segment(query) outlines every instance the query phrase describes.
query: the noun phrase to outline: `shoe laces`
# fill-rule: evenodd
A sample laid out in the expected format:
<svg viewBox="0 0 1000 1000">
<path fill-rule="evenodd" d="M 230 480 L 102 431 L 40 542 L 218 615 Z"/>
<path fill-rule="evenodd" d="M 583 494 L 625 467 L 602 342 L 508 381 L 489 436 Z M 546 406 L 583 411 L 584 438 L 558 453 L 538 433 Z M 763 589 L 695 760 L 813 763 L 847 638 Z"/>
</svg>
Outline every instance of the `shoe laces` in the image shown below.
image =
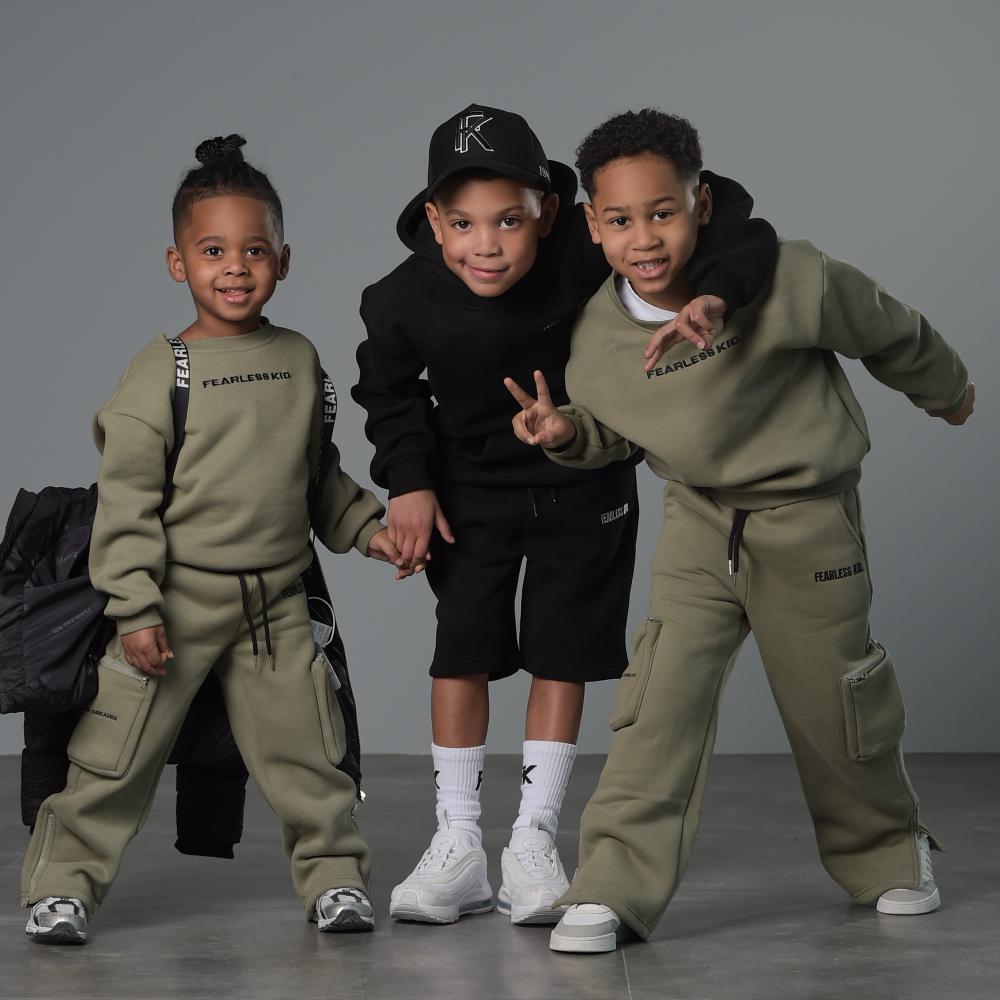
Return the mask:
<svg viewBox="0 0 1000 1000">
<path fill-rule="evenodd" d="M 552 852 L 553 844 L 541 838 L 525 838 L 516 848 L 512 848 L 521 868 L 530 875 L 541 878 L 555 877 L 557 871 L 555 859 Z"/>
<path fill-rule="evenodd" d="M 415 874 L 421 874 L 444 871 L 458 852 L 458 845 L 454 837 L 449 834 L 439 832 L 432 839 L 430 844 L 421 857 L 415 869 Z"/>
</svg>

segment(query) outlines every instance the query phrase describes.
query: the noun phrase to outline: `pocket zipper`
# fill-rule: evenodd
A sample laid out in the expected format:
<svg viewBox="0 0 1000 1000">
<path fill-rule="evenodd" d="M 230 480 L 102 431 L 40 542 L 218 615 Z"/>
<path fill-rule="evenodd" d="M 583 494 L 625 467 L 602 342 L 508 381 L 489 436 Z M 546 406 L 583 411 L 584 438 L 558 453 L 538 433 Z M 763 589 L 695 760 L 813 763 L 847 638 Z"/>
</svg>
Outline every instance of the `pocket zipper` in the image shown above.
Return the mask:
<svg viewBox="0 0 1000 1000">
<path fill-rule="evenodd" d="M 853 685 L 863 682 L 877 667 L 884 663 L 887 655 L 885 648 L 874 638 L 870 641 L 882 654 L 874 663 L 868 664 L 847 675 L 849 683 Z"/>
<path fill-rule="evenodd" d="M 114 660 L 109 657 L 104 659 L 104 665 L 108 668 L 126 677 L 140 681 L 143 687 L 148 686 L 150 677 L 130 665 Z"/>
</svg>

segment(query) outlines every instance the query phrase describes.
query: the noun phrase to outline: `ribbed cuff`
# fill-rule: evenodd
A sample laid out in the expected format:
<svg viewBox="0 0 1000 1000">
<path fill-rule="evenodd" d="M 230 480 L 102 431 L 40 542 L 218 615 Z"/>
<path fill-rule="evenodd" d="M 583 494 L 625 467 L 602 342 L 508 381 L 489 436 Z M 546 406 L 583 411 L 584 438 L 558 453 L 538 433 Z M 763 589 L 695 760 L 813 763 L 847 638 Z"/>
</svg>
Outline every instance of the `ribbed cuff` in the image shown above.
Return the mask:
<svg viewBox="0 0 1000 1000">
<path fill-rule="evenodd" d="M 433 481 L 430 473 L 428 456 L 423 454 L 414 454 L 401 457 L 394 461 L 391 467 L 386 472 L 389 498 L 420 490 L 434 488 Z"/>
<path fill-rule="evenodd" d="M 369 544 L 374 535 L 385 527 L 378 519 L 372 519 L 363 526 L 355 539 L 354 546 L 361 554 L 367 556 Z"/>
<path fill-rule="evenodd" d="M 156 607 L 151 607 L 136 615 L 115 619 L 117 634 L 123 636 L 145 628 L 162 625 L 162 618 L 159 611 Z"/>
<path fill-rule="evenodd" d="M 957 398 L 943 408 L 925 411 L 931 416 L 938 417 L 947 417 L 959 410 L 965 402 L 968 391 L 968 381 L 965 381 Z"/>
<path fill-rule="evenodd" d="M 551 449 L 544 449 L 547 456 L 551 459 L 558 462 L 578 458 L 583 454 L 587 446 L 587 440 L 584 423 L 572 406 L 563 406 L 558 409 L 573 422 L 576 432 L 574 437 L 568 444 L 561 448 Z"/>
</svg>

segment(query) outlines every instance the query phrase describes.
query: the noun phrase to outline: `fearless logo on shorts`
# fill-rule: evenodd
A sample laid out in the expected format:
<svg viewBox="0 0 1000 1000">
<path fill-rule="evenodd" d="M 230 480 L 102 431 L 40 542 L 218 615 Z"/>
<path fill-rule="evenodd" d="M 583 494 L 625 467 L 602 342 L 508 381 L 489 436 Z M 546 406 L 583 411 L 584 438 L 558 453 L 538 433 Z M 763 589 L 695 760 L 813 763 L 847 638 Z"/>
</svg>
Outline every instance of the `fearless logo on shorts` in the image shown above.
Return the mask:
<svg viewBox="0 0 1000 1000">
<path fill-rule="evenodd" d="M 618 507 L 601 515 L 601 524 L 605 525 L 626 516 L 629 512 L 629 502 Z"/>
</svg>

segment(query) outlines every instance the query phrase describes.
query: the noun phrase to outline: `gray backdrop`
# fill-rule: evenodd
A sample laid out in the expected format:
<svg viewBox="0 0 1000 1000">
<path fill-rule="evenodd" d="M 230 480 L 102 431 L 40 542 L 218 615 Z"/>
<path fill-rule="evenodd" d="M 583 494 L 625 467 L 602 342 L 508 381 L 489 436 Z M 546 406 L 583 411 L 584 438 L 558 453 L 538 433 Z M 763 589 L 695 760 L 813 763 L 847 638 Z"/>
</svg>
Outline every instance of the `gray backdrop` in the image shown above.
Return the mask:
<svg viewBox="0 0 1000 1000">
<path fill-rule="evenodd" d="M 98 464 L 88 425 L 130 357 L 157 332 L 180 330 L 193 316 L 187 291 L 169 280 L 163 264 L 173 190 L 201 138 L 241 130 L 251 160 L 270 172 L 284 200 L 294 267 L 268 311 L 275 321 L 313 337 L 341 392 L 339 438 L 346 468 L 365 482 L 371 450 L 362 433 L 362 413 L 351 400 L 360 291 L 403 258 L 394 234 L 395 215 L 422 183 L 428 135 L 441 120 L 474 100 L 518 110 L 528 117 L 553 157 L 569 160 L 583 135 L 612 112 L 652 104 L 691 117 L 701 130 L 707 166 L 741 179 L 782 235 L 805 238 L 857 264 L 930 317 L 960 349 L 978 384 L 980 400 L 972 425 L 959 430 L 928 418 L 854 365 L 848 365 L 874 435 L 862 485 L 877 587 L 874 632 L 892 650 L 905 684 L 911 751 L 1000 751 L 994 718 L 1000 695 L 992 633 L 997 617 L 996 449 L 998 348 L 995 329 L 997 112 L 1000 9 L 993 2 L 869 2 L 541 2 L 383 4 L 235 2 L 187 3 L 4 3 L 1 49 L 3 204 L 0 276 L 4 313 L 0 384 L 0 512 L 4 517 L 19 486 L 90 483 Z M 422 579 L 397 585 L 384 567 L 354 555 L 326 561 L 360 699 L 364 740 L 369 752 L 426 752 L 430 739 L 427 668 L 435 635 L 432 598 Z M 784 751 L 786 744 L 751 642 L 727 690 L 718 746 L 724 751 Z M 519 750 L 526 684 L 523 676 L 494 687 L 492 751 Z M 649 554 L 658 528 L 660 483 L 643 470 L 641 529 L 632 619 L 645 616 Z M 604 751 L 612 684 L 592 688 L 580 741 L 586 751 Z M 19 750 L 19 717 L 0 719 L 0 753 Z"/>
</svg>

